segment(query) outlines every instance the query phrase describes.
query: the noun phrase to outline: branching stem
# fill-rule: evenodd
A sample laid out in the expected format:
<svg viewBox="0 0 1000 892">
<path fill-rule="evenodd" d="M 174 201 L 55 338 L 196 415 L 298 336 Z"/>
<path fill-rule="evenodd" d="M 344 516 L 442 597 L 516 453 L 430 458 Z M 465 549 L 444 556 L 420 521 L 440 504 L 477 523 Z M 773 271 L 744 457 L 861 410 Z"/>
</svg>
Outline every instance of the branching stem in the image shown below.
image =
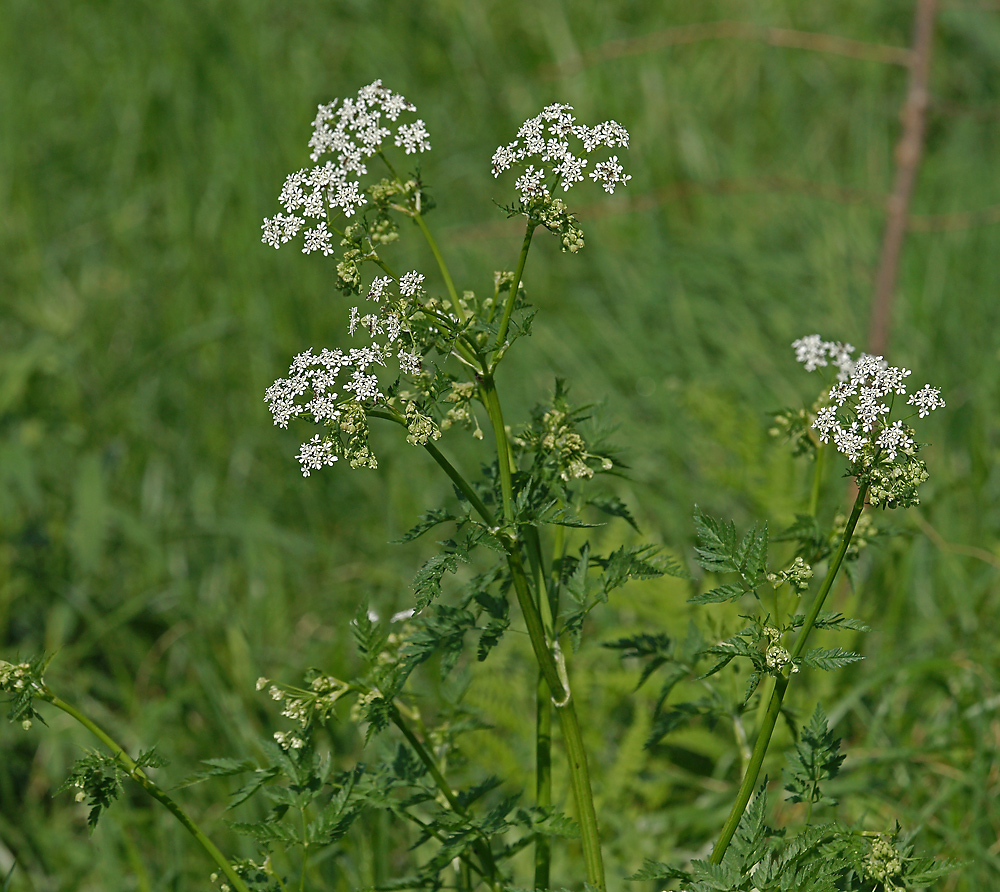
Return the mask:
<svg viewBox="0 0 1000 892">
<path fill-rule="evenodd" d="M 70 716 L 94 735 L 107 747 L 132 779 L 171 813 L 198 842 L 218 866 L 237 892 L 249 892 L 249 889 L 223 854 L 192 820 L 176 801 L 151 780 L 145 772 L 110 735 L 85 714 L 53 693 L 48 687 L 43 685 L 37 696 Z"/>
<path fill-rule="evenodd" d="M 467 818 L 468 813 L 458 800 L 440 770 L 434 758 L 405 721 L 394 703 L 390 703 L 389 715 L 391 719 L 409 743 L 425 766 L 454 813 Z M 475 851 L 483 865 L 485 871 L 489 873 L 488 881 L 494 890 L 499 890 L 499 874 L 488 841 L 480 838 L 474 844 Z"/>
<path fill-rule="evenodd" d="M 731 811 L 710 857 L 711 863 L 720 864 L 736 830 L 756 785 L 789 682 L 789 675 L 781 674 L 775 678 L 775 686 L 762 721 L 751 757 Z M 838 550 L 832 558 L 826 575 L 790 653 L 790 664 L 794 663 L 802 654 L 807 640 L 842 564 L 857 524 L 864 507 L 867 485 L 861 485 L 855 503 Z"/>
</svg>

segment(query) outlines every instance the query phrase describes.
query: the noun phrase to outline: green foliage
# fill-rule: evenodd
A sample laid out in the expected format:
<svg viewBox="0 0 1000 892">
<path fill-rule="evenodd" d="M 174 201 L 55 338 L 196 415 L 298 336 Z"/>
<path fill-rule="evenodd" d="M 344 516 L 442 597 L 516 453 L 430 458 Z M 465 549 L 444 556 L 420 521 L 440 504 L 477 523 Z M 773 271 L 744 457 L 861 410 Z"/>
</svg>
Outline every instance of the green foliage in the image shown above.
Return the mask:
<svg viewBox="0 0 1000 892">
<path fill-rule="evenodd" d="M 530 288 L 545 304 L 533 333 L 546 367 L 541 375 L 513 351 L 504 385 L 515 407 L 555 372 L 587 399 L 604 394 L 627 426 L 629 480 L 611 480 L 649 537 L 683 551 L 692 501 L 720 506 L 743 529 L 764 513 L 784 524 L 800 510 L 798 471 L 764 445 L 762 413 L 800 395 L 775 350 L 809 327 L 862 337 L 906 78 L 901 67 L 735 38 L 617 56 L 605 46 L 610 22 L 602 6 L 425 7 L 420 15 L 373 19 L 351 5 L 300 8 L 260 23 L 257 8 L 82 6 L 57 20 L 18 0 L 6 7 L 0 83 L 11 136 L 0 146 L 6 213 L 0 281 L 0 640 L 7 654 L 61 650 L 62 682 L 140 740 L 154 740 L 185 766 L 270 735 L 272 721 L 249 694 L 260 671 L 292 678 L 316 664 L 353 678 L 348 620 L 363 597 L 384 616 L 411 606 L 412 548 L 383 551 L 387 517 L 414 518 L 442 489 L 374 424 L 381 474 L 291 479 L 292 440 L 262 424 L 260 393 L 293 352 L 331 336 L 330 267 L 261 251 L 248 234 L 272 207 L 275 182 L 303 159 L 285 147 L 315 103 L 354 85 L 363 69 L 417 98 L 438 144 L 445 127 L 461 147 L 435 185 L 442 226 L 457 235 L 451 263 L 488 300 L 494 289 L 465 272 L 516 248 L 518 235 L 483 227 L 494 184 L 482 175 L 490 152 L 522 115 L 555 96 L 630 123 L 643 165 L 632 204 L 584 209 L 589 246 L 566 263 L 533 266 Z M 962 404 L 931 433 L 935 495 L 898 522 L 910 536 L 849 564 L 855 587 L 834 603 L 880 630 L 866 645 L 866 669 L 812 680 L 828 702 L 844 704 L 844 735 L 870 754 L 844 794 L 844 809 L 924 825 L 924 844 L 960 853 L 971 864 L 940 887 L 973 891 L 997 886 L 995 752 L 989 705 L 996 698 L 994 564 L 999 502 L 988 416 L 998 385 L 981 367 L 997 348 L 995 231 L 974 214 L 998 200 L 989 189 L 998 146 L 989 116 L 997 67 L 996 23 L 988 11 L 962 1 L 941 10 L 936 27 L 928 133 L 903 260 L 893 341 L 908 364 L 938 368 Z M 205 882 L 204 864 L 176 857 L 188 844 L 183 830 L 132 805 L 123 837 L 81 841 L 79 808 L 45 784 L 75 758 L 82 739 L 0 731 L 0 859 L 13 858 L 12 892 L 51 883 L 65 890 Z M 608 872 L 630 872 L 648 847 L 693 852 L 716 831 L 735 752 L 729 722 L 712 733 L 694 721 L 629 785 L 609 777 L 602 795 L 619 804 L 606 829 Z M 588 703 L 587 747 L 607 766 L 632 735 L 644 740 L 658 688 L 647 683 L 631 709 L 618 695 L 636 680 L 582 646 L 570 668 Z M 835 34 L 881 46 L 907 44 L 912 6 L 895 2 L 805 7 L 780 2 L 761 11 L 759 26 Z M 665 629 L 681 644 L 689 618 L 667 579 L 585 614 L 584 642 Z M 401 860 L 411 838 L 358 823 L 323 873 L 323 888 L 369 888 L 376 865 Z M 529 715 L 511 668 L 528 657 L 517 619 L 478 677 L 499 714 Z M 724 4 L 634 5 L 616 43 L 734 16 Z M 686 703 L 699 701 L 697 672 L 667 661 L 653 673 L 685 672 L 670 690 Z M 495 749 L 469 744 L 459 776 L 494 770 Z M 836 468 L 821 477 L 820 535 L 841 493 Z M 326 731 L 343 765 L 359 757 L 360 740 L 345 729 Z M 218 787 L 209 782 L 190 789 L 192 812 L 214 815 Z M 410 683 L 431 724 L 436 717 L 434 684 L 418 673 Z M 721 603 L 705 642 L 728 638 L 741 625 Z M 727 711 L 741 699 L 727 688 L 736 663 L 716 675 Z M 393 236 L 380 210 L 367 221 L 368 237 Z M 442 448 L 473 465 L 478 459 L 447 433 Z M 439 596 L 458 605 L 463 563 Z M 584 64 L 547 82 L 548 67 L 569 60 Z M 593 552 L 612 553 L 602 528 L 591 536 Z M 393 198 L 430 200 L 425 186 Z"/>
<path fill-rule="evenodd" d="M 64 783 L 59 787 L 59 791 L 77 789 L 76 801 L 85 801 L 90 809 L 87 821 L 91 834 L 95 830 L 102 812 L 121 795 L 124 780 L 132 774 L 116 756 L 91 750 L 75 762 Z M 135 761 L 137 770 L 162 767 L 168 763 L 153 749 L 139 754 Z"/>
<path fill-rule="evenodd" d="M 703 513 L 696 506 L 694 520 L 700 543 L 695 551 L 699 564 L 710 572 L 736 572 L 740 579 L 735 583 L 723 585 L 688 599 L 693 603 L 713 603 L 735 600 L 749 593 L 757 594 L 756 590 L 766 581 L 767 547 L 767 527 L 765 522 L 759 534 L 755 524 L 738 543 L 734 523 L 722 523 Z"/>
<path fill-rule="evenodd" d="M 821 784 L 836 777 L 847 754 L 839 753 L 841 738 L 834 738 L 828 727 L 826 713 L 819 703 L 808 724 L 800 730 L 800 736 L 793 750 L 788 753 L 785 774 L 785 789 L 789 794 L 789 801 L 835 805 L 837 800 L 821 791 Z"/>
</svg>

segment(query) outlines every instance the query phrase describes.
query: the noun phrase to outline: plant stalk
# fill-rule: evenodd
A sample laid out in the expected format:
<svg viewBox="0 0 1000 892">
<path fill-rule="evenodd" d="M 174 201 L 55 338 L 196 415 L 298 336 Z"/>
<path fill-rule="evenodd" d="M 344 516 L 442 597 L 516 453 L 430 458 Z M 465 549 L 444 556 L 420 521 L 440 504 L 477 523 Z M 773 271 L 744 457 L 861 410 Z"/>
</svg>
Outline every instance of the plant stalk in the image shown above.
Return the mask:
<svg viewBox="0 0 1000 892">
<path fill-rule="evenodd" d="M 497 336 L 494 357 L 489 369 L 491 374 L 495 369 L 503 350 L 509 327 L 510 321 L 524 269 L 534 230 L 537 224 L 529 220 L 526 230 L 521 250 L 499 328 Z"/>
<path fill-rule="evenodd" d="M 775 686 L 762 722 L 748 766 L 731 811 L 710 857 L 711 863 L 720 864 L 736 830 L 756 785 L 789 682 L 789 676 L 782 674 L 776 677 Z M 831 562 L 823 582 L 790 653 L 790 664 L 800 657 L 822 607 L 842 564 L 863 508 L 868 486 L 863 484 L 859 489 L 852 512 L 839 547 Z"/>
<path fill-rule="evenodd" d="M 395 703 L 390 703 L 390 717 L 424 764 L 439 789 L 454 812 L 463 817 L 467 817 L 467 812 L 455 796 L 433 757 L 402 717 Z M 494 890 L 498 889 L 498 870 L 487 840 L 479 839 L 473 845 L 476 853 L 483 865 L 484 871 L 483 875 Z M 489 878 L 485 877 L 488 870 Z"/>
<path fill-rule="evenodd" d="M 427 226 L 421 213 L 416 213 L 413 218 L 421 230 L 436 261 L 455 309 L 460 318 L 464 317 L 464 312 L 459 300 L 456 288 L 446 263 L 434 237 Z"/>
<path fill-rule="evenodd" d="M 582 841 L 587 878 L 590 884 L 603 891 L 606 887 L 598 824 L 581 729 L 570 690 L 565 686 L 545 631 L 538 604 L 532 594 L 514 530 L 514 521 L 510 450 L 493 374 L 486 373 L 481 386 L 495 436 L 504 509 L 504 521 L 508 530 L 503 538 L 514 589 L 522 612 L 538 667 L 548 687 L 559 718 L 565 745 Z M 530 239 L 530 229 L 525 243 L 518 269 L 522 268 Z"/>
<path fill-rule="evenodd" d="M 552 803 L 551 751 L 552 708 L 550 691 L 539 668 L 536 687 L 536 805 L 541 808 L 549 808 Z M 534 862 L 534 889 L 548 889 L 550 884 L 551 848 L 551 839 L 543 834 L 538 837 L 535 843 Z"/>
<path fill-rule="evenodd" d="M 97 737 L 113 754 L 115 758 L 135 781 L 152 797 L 162 804 L 198 842 L 218 866 L 237 892 L 249 892 L 248 888 L 222 853 L 175 801 L 153 781 L 116 741 L 86 715 L 54 694 L 46 685 L 37 695 L 70 716 Z"/>
</svg>

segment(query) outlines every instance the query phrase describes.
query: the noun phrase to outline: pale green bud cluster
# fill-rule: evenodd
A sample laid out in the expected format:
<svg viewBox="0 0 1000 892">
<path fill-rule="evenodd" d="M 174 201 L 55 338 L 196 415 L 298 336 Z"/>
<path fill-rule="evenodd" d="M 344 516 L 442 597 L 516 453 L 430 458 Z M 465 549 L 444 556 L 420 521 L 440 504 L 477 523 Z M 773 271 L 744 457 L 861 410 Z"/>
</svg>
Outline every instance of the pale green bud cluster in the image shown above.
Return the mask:
<svg viewBox="0 0 1000 892">
<path fill-rule="evenodd" d="M 410 401 L 406 406 L 405 415 L 408 434 L 406 440 L 412 445 L 425 445 L 431 440 L 438 440 L 441 436 L 441 432 L 430 417 L 419 413 L 416 403 Z"/>
<path fill-rule="evenodd" d="M 282 715 L 298 725 L 297 730 L 277 732 L 272 736 L 284 750 L 299 749 L 305 746 L 308 729 L 316 722 L 322 722 L 330 717 L 338 701 L 351 690 L 351 685 L 332 676 L 317 673 L 310 679 L 308 689 L 272 684 L 268 678 L 262 677 L 256 681 L 256 690 L 261 691 L 267 688 L 270 698 L 282 704 Z"/>
<path fill-rule="evenodd" d="M 791 663 L 791 657 L 789 651 L 780 644 L 781 631 L 773 627 L 766 626 L 763 630 L 770 642 L 766 647 L 765 656 L 767 667 L 775 674 L 780 673 L 785 667 Z M 791 664 L 791 673 L 796 673 L 800 670 L 797 665 Z"/>
<path fill-rule="evenodd" d="M 24 662 L 16 664 L 0 660 L 0 691 L 18 693 L 23 692 L 32 680 L 30 664 Z"/>
<path fill-rule="evenodd" d="M 892 881 L 894 877 L 899 877 L 903 866 L 900 854 L 893 844 L 883 837 L 878 837 L 871 841 L 871 848 L 865 863 L 866 871 L 871 878 L 884 883 L 886 891 L 902 889 Z"/>
<path fill-rule="evenodd" d="M 812 568 L 802 557 L 796 557 L 789 567 L 777 573 L 768 573 L 768 580 L 772 585 L 776 589 L 787 582 L 795 592 L 800 593 L 809 587 L 809 581 L 814 575 Z"/>
</svg>

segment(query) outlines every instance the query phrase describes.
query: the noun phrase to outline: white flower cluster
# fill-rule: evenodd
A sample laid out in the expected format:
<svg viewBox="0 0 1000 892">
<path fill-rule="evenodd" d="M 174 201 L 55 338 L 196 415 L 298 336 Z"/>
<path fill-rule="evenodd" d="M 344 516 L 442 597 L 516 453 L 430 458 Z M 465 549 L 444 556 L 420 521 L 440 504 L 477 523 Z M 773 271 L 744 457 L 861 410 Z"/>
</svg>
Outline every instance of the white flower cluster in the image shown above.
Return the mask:
<svg viewBox="0 0 1000 892">
<path fill-rule="evenodd" d="M 838 382 L 829 392 L 830 404 L 820 409 L 812 426 L 817 431 L 822 442 L 827 443 L 832 439 L 837 449 L 855 463 L 880 454 L 894 461 L 898 453 L 912 454 L 914 445 L 910 429 L 900 420 L 889 422 L 894 397 L 906 395 L 906 379 L 911 373 L 909 369 L 889 366 L 882 356 L 863 354 L 855 361 L 851 358 L 855 348 L 848 344 L 824 341 L 816 334 L 793 341 L 797 359 L 810 371 L 832 364 L 839 369 Z M 907 401 L 923 417 L 935 409 L 945 405 L 938 389 L 926 384 L 922 389 L 911 395 Z"/>
<path fill-rule="evenodd" d="M 574 137 L 583 142 L 583 153 L 588 154 L 600 147 L 628 147 L 629 135 L 626 129 L 613 120 L 590 127 L 577 123 L 570 105 L 554 104 L 548 106 L 538 115 L 525 121 L 520 127 L 516 139 L 507 145 L 498 148 L 492 157 L 492 172 L 495 178 L 516 164 L 524 170 L 514 185 L 524 203 L 537 198 L 550 198 L 549 190 L 560 183 L 566 192 L 576 183 L 583 180 L 589 160 L 571 151 L 570 138 Z M 609 160 L 597 162 L 589 173 L 590 179 L 602 184 L 606 192 L 613 193 L 616 186 L 626 184 L 630 178 L 614 154 Z"/>
<path fill-rule="evenodd" d="M 387 276 L 375 278 L 369 290 L 370 313 L 354 306 L 350 312 L 348 328 L 351 335 L 365 333 L 373 340 L 370 345 L 345 351 L 324 349 L 316 355 L 311 348 L 293 358 L 286 378 L 277 379 L 264 393 L 275 425 L 286 429 L 291 418 L 306 417 L 316 423 L 342 429 L 353 428 L 357 420 L 346 408 L 351 405 L 379 403 L 385 399 L 376 372 L 395 355 L 402 375 L 414 376 L 421 371 L 421 357 L 406 338 L 408 331 L 406 317 L 417 308 L 425 276 L 414 270 L 403 275 L 395 289 L 393 279 Z M 338 461 L 338 444 L 332 437 L 315 434 L 311 439 L 301 444 L 298 457 L 304 476 Z M 441 434 L 426 430 L 424 438 Z"/>
<path fill-rule="evenodd" d="M 367 202 L 358 179 L 368 173 L 365 161 L 381 149 L 382 144 L 393 133 L 384 122 L 396 122 L 402 112 L 416 112 L 416 107 L 402 96 L 383 87 L 380 79 L 359 90 L 356 97 L 319 106 L 309 143 L 313 162 L 329 152 L 334 158 L 309 170 L 303 169 L 288 176 L 278 198 L 287 213 L 264 219 L 262 241 L 276 248 L 294 238 L 310 220 L 318 221 L 304 233 L 303 254 L 319 250 L 325 255 L 335 252 L 327 225 L 328 213 L 350 217 Z M 423 121 L 419 119 L 412 123 L 397 125 L 393 142 L 408 154 L 430 150 L 429 134 Z"/>
</svg>

